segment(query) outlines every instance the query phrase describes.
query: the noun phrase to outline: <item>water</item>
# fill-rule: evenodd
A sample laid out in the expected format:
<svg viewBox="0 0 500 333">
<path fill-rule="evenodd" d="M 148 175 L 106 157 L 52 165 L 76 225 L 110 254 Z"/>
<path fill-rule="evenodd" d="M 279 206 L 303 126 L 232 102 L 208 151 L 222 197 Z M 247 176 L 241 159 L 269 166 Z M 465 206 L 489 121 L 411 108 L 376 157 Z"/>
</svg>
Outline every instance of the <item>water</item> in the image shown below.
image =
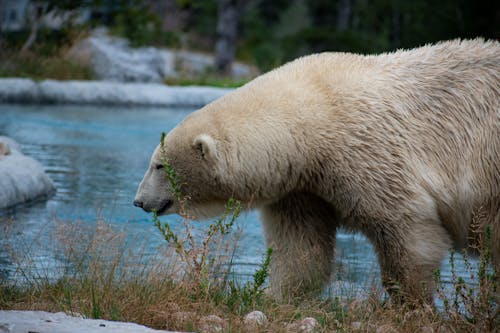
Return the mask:
<svg viewBox="0 0 500 333">
<path fill-rule="evenodd" d="M 24 153 L 40 161 L 57 186 L 57 193 L 49 199 L 0 211 L 0 227 L 12 219 L 9 233 L 0 234 L 0 245 L 7 243 L 23 244 L 31 249 L 31 268 L 49 267 L 57 264 L 50 224 L 55 218 L 63 223 L 79 220 L 90 225 L 95 224 L 98 217 L 140 239 L 146 241 L 145 252 L 154 253 L 163 241 L 152 222 L 151 216 L 132 206 L 134 194 L 148 164 L 151 155 L 160 138 L 162 131 L 167 132 L 183 119 L 192 109 L 61 106 L 38 106 L 0 105 L 0 135 L 10 136 L 22 145 Z M 378 278 L 378 268 L 373 248 L 363 236 L 340 233 L 337 238 L 337 265 L 339 269 L 339 278 L 356 287 L 362 288 L 370 284 L 371 278 Z M 239 217 L 237 224 L 243 232 L 234 260 L 237 274 L 241 276 L 250 276 L 262 261 L 265 250 L 262 228 L 254 211 Z M 4 279 L 16 278 L 16 264 L 10 255 L 0 247 L 0 271 Z M 161 220 L 170 222 L 176 230 L 182 231 L 182 224 L 176 216 L 161 217 Z M 442 277 L 449 280 L 451 275 L 449 268 L 445 263 Z M 463 265 L 459 261 L 457 265 L 459 271 Z"/>
</svg>

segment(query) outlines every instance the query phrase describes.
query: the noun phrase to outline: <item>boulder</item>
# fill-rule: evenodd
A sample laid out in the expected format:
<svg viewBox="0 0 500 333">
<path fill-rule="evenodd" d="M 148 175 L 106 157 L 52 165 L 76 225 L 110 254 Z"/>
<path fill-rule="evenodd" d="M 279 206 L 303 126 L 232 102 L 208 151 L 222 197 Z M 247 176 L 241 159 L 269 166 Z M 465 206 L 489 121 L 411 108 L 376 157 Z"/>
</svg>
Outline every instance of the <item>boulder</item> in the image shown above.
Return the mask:
<svg viewBox="0 0 500 333">
<path fill-rule="evenodd" d="M 266 325 L 268 321 L 266 315 L 262 312 L 257 310 L 249 313 L 244 317 L 243 321 L 245 324 L 246 328 L 250 331 L 254 331 L 258 330 L 259 327 Z"/>
<path fill-rule="evenodd" d="M 98 30 L 89 37 L 81 41 L 72 47 L 68 53 L 67 57 L 71 60 L 90 66 L 97 79 L 101 80 L 123 82 L 162 82 L 165 77 L 170 76 L 175 76 L 174 67 L 174 55 L 169 51 L 151 47 L 131 48 L 126 40 L 122 38 L 108 36 L 104 30 Z"/>
<path fill-rule="evenodd" d="M 150 82 L 159 83 L 168 78 L 189 77 L 199 77 L 213 71 L 215 60 L 213 55 L 182 50 L 173 50 L 164 48 L 146 47 L 132 48 L 126 39 L 108 35 L 105 29 L 97 29 L 88 37 L 75 44 L 67 54 L 67 58 L 71 61 L 89 66 L 97 79 L 106 81 L 125 82 Z M 232 78 L 242 79 L 255 77 L 258 73 L 255 67 L 234 61 L 232 68 Z"/>
<path fill-rule="evenodd" d="M 34 102 L 38 101 L 39 97 L 39 89 L 38 84 L 34 81 L 30 79 L 20 78 L 0 78 L 0 103 L 11 102 L 21 102 L 23 101 Z"/>
<path fill-rule="evenodd" d="M 37 161 L 30 157 L 23 155 L 18 144 L 10 138 L 0 136 L 0 145 L 3 151 L 8 153 L 0 156 L 0 209 L 27 202 L 44 196 L 48 196 L 55 191 L 55 187 L 52 181 L 45 173 L 42 165 Z"/>
<path fill-rule="evenodd" d="M 27 332 L 48 333 L 65 333 L 69 332 L 76 333 L 174 333 L 176 332 L 161 330 L 155 330 L 138 324 L 96 319 L 87 319 L 80 317 L 73 317 L 61 312 L 56 313 L 52 313 L 41 311 L 0 311 L 0 332 L 5 333 L 23 333 Z"/>
</svg>

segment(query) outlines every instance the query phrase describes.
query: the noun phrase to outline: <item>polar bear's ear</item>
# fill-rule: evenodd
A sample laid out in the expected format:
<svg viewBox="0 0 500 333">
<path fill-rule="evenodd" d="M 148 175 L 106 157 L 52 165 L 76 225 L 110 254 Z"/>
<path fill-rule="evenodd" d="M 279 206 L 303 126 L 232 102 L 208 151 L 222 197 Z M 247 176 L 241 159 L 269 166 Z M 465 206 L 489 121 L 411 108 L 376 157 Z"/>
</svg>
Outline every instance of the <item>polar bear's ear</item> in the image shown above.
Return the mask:
<svg viewBox="0 0 500 333">
<path fill-rule="evenodd" d="M 218 158 L 217 144 L 214 138 L 207 134 L 200 134 L 195 138 L 193 143 L 193 147 L 198 150 L 201 155 L 203 159 L 207 160 L 216 161 Z"/>
</svg>

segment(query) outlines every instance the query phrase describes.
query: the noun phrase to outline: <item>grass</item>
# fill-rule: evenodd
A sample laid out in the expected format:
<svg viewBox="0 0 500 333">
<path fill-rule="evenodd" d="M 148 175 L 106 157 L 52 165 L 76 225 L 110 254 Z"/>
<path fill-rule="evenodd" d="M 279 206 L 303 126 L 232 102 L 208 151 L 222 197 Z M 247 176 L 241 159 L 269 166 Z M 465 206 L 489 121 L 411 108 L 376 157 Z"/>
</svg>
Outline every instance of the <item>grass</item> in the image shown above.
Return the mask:
<svg viewBox="0 0 500 333">
<path fill-rule="evenodd" d="M 404 307 L 392 304 L 378 287 L 372 285 L 365 298 L 358 298 L 336 289 L 330 290 L 330 296 L 319 299 L 298 298 L 289 303 L 279 303 L 265 293 L 265 285 L 273 249 L 268 249 L 260 267 L 247 283 L 239 283 L 233 279 L 232 261 L 239 234 L 233 230 L 233 225 L 241 210 L 241 205 L 233 200 L 227 204 L 225 214 L 205 228 L 204 233 L 195 238 L 187 212 L 183 212 L 184 233 L 175 233 L 170 225 L 163 223 L 155 215 L 153 223 L 166 243 L 153 255 L 146 255 L 145 247 L 129 245 L 125 234 L 116 230 L 101 219 L 93 226 L 83 222 L 55 222 L 54 237 L 58 256 L 63 263 L 55 281 L 52 273 L 33 275 L 25 270 L 24 260 L 30 261 L 30 255 L 25 256 L 14 246 L 5 248 L 17 259 L 19 283 L 1 282 L 0 287 L 0 310 L 17 309 L 59 311 L 82 315 L 89 318 L 99 318 L 134 322 L 158 329 L 209 332 L 217 331 L 215 326 L 206 325 L 215 314 L 223 321 L 222 332 L 307 332 L 304 328 L 306 318 L 314 318 L 318 323 L 316 332 L 499 332 L 500 322 L 497 277 L 490 267 L 489 233 L 487 231 L 477 266 L 465 254 L 465 267 L 473 283 L 467 283 L 456 273 L 454 252 L 450 254 L 452 273 L 451 282 L 444 283 L 438 270 L 435 275 L 438 287 L 437 298 L 444 306 L 425 305 L 417 307 Z M 250 326 L 243 317 L 252 310 L 263 311 L 269 320 L 261 326 Z M 181 200 L 180 191 L 181 182 L 165 158 L 164 169 L 173 183 L 174 194 Z M 15 221 L 5 221 L 4 227 Z"/>
<path fill-rule="evenodd" d="M 88 67 L 70 61 L 58 54 L 52 55 L 42 55 L 31 52 L 22 55 L 15 52 L 10 52 L 6 51 L 0 53 L 0 77 L 12 77 L 31 78 L 37 80 L 49 79 L 60 80 L 93 80 L 93 75 L 91 71 Z"/>
<path fill-rule="evenodd" d="M 458 276 L 453 276 L 451 292 L 441 282 L 437 297 L 445 304 L 441 310 L 429 305 L 416 309 L 398 307 L 387 302 L 381 290 L 373 288 L 364 300 L 344 295 L 334 289 L 331 294 L 339 296 L 322 299 L 298 299 L 288 304 L 278 303 L 265 294 L 265 281 L 272 252 L 268 251 L 261 267 L 246 284 L 235 283 L 228 267 L 233 249 L 231 233 L 211 232 L 215 227 L 207 227 L 204 240 L 190 244 L 189 236 L 177 236 L 177 246 L 172 239 L 152 257 L 146 257 L 142 247 L 130 248 L 126 235 L 113 229 L 109 224 L 99 220 L 93 228 L 82 222 L 56 222 L 56 242 L 59 253 L 64 262 L 57 280 L 53 280 L 53 274 L 40 274 L 35 277 L 24 271 L 22 259 L 18 263 L 18 274 L 24 277 L 25 283 L 12 284 L 4 281 L 0 286 L 0 309 L 19 309 L 57 311 L 81 314 L 86 317 L 135 322 L 159 329 L 197 331 L 203 328 L 203 318 L 214 314 L 224 319 L 226 332 L 242 332 L 248 327 L 242 319 L 251 310 L 260 310 L 266 314 L 269 322 L 255 331 L 272 332 L 290 332 L 303 318 L 312 317 L 319 322 L 319 332 L 376 332 L 452 332 L 494 332 L 500 324 L 495 279 L 488 268 L 478 284 L 467 284 Z M 482 268 L 466 265 L 477 282 Z M 229 218 L 220 223 L 227 225 L 233 215 L 228 213 Z M 20 257 L 17 248 L 14 256 Z M 219 242 L 227 244 L 221 247 Z M 230 252 L 221 255 L 224 250 Z"/>
<path fill-rule="evenodd" d="M 88 66 L 70 61 L 64 57 L 65 49 L 52 54 L 41 54 L 37 52 L 29 52 L 25 54 L 20 54 L 15 51 L 4 50 L 2 53 L 0 50 L 0 77 L 12 77 L 31 78 L 37 80 L 51 79 L 58 80 L 93 80 L 94 76 L 91 69 Z M 178 78 L 168 78 L 164 81 L 167 85 L 182 86 L 208 86 L 228 88 L 237 88 L 247 83 L 250 79 L 235 79 L 228 77 L 219 77 L 215 75 L 203 75 L 196 77 L 182 76 Z"/>
<path fill-rule="evenodd" d="M 249 79 L 236 79 L 228 77 L 219 77 L 215 75 L 203 75 L 199 77 L 184 77 L 182 76 L 178 78 L 167 78 L 164 82 L 168 85 L 179 86 L 191 86 L 195 85 L 202 86 L 209 86 L 225 88 L 237 88 L 242 86 L 251 80 Z"/>
</svg>

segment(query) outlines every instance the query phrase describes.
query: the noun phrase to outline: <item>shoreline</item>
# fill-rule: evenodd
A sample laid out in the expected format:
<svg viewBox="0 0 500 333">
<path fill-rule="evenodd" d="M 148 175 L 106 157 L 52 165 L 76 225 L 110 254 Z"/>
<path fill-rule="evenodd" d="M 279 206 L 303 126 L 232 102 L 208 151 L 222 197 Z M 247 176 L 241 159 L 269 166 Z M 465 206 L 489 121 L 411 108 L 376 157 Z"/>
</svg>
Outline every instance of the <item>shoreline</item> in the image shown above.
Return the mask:
<svg viewBox="0 0 500 333">
<path fill-rule="evenodd" d="M 201 107 L 224 95 L 233 90 L 233 88 L 224 88 L 204 86 L 171 86 L 155 83 L 127 83 L 104 81 L 69 81 L 47 80 L 37 81 L 26 78 L 0 78 L 0 104 L 67 104 L 90 105 L 117 105 L 140 106 L 193 107 Z"/>
</svg>

